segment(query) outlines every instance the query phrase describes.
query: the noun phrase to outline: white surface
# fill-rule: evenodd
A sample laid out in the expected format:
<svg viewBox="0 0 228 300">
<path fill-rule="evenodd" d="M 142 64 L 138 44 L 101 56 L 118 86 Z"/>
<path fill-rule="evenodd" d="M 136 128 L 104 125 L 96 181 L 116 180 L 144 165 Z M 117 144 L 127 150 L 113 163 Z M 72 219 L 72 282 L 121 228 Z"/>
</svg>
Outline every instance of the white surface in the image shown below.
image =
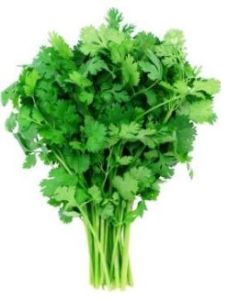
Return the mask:
<svg viewBox="0 0 228 300">
<path fill-rule="evenodd" d="M 175 27 L 183 29 L 186 35 L 189 58 L 193 64 L 203 66 L 204 74 L 209 77 L 213 76 L 222 80 L 222 90 L 216 101 L 216 109 L 219 119 L 215 126 L 202 126 L 199 130 L 195 147 L 193 165 L 195 175 L 194 180 L 190 180 L 184 167 L 178 166 L 175 178 L 163 185 L 159 201 L 151 204 L 146 215 L 133 226 L 132 235 L 131 252 L 135 282 L 135 287 L 124 292 L 109 292 L 92 290 L 88 284 L 87 247 L 82 225 L 79 220 L 67 226 L 60 223 L 55 209 L 47 205 L 39 192 L 38 182 L 47 175 L 47 171 L 42 165 L 29 171 L 22 170 L 23 155 L 13 137 L 4 130 L 4 121 L 8 113 L 6 109 L 0 109 L 0 300 L 7 300 L 75 299 L 86 300 L 137 299 L 172 300 L 228 300 L 228 194 L 227 190 L 228 148 L 227 137 L 228 121 L 227 30 L 227 16 L 226 1 L 205 1 L 161 0 L 157 1 L 103 0 L 84 1 L 67 0 L 61 1 L 1 0 L 0 5 L 1 16 L 0 21 L 0 90 L 17 78 L 19 71 L 16 65 L 28 63 L 37 52 L 39 46 L 47 40 L 47 32 L 54 30 L 65 36 L 70 43 L 74 43 L 77 39 L 80 28 L 84 25 L 100 23 L 107 9 L 113 6 L 118 7 L 124 14 L 126 20 L 137 25 L 139 29 L 149 30 L 160 36 L 168 29 Z"/>
</svg>

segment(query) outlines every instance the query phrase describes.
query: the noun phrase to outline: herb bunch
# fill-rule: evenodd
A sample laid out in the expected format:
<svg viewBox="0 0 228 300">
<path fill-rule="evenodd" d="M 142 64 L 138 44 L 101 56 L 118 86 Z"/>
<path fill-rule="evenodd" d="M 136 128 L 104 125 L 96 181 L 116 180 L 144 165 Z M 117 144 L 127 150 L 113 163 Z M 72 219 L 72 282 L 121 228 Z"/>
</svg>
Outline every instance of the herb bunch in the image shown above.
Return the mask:
<svg viewBox="0 0 228 300">
<path fill-rule="evenodd" d="M 157 199 L 161 182 L 172 177 L 176 163 L 189 163 L 196 133 L 196 124 L 207 123 L 212 124 L 216 118 L 213 108 L 213 96 L 219 91 L 220 85 L 218 80 L 202 78 L 198 69 L 190 65 L 186 58 L 183 33 L 178 30 L 168 31 L 162 40 L 147 32 L 134 33 L 134 26 L 130 24 L 123 25 L 122 13 L 115 9 L 109 9 L 106 19 L 106 23 L 97 28 L 89 26 L 82 29 L 79 41 L 72 49 L 57 32 L 50 34 L 50 45 L 41 47 L 39 52 L 30 65 L 24 66 L 18 80 L 1 93 L 3 106 L 11 99 L 13 106 L 12 112 L 6 122 L 6 126 L 19 142 L 26 156 L 23 168 L 32 168 L 38 158 L 51 167 L 49 176 L 41 182 L 41 189 L 49 204 L 58 208 L 60 219 L 65 223 L 71 222 L 74 217 L 80 217 L 85 226 L 88 242 L 90 261 L 90 282 L 95 287 L 122 288 L 133 284 L 129 255 L 130 225 L 138 216 L 142 216 L 146 208 L 146 201 Z"/>
</svg>

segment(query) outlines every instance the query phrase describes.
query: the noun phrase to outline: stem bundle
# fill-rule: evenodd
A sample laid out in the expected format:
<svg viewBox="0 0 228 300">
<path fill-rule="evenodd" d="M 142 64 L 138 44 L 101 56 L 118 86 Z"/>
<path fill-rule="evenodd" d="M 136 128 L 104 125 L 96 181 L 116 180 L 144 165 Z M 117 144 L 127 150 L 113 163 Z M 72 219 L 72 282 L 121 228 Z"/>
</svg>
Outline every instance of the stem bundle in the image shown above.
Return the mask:
<svg viewBox="0 0 228 300">
<path fill-rule="evenodd" d="M 123 224 L 115 225 L 109 221 L 102 218 L 99 214 L 95 206 L 92 206 L 90 214 L 83 212 L 82 215 L 87 235 L 89 252 L 90 262 L 90 282 L 93 287 L 97 288 L 101 287 L 111 289 L 117 288 L 124 289 L 128 286 L 133 286 L 133 281 L 130 264 L 129 254 L 130 224 L 125 225 Z M 121 213 L 123 214 L 123 208 Z"/>
</svg>

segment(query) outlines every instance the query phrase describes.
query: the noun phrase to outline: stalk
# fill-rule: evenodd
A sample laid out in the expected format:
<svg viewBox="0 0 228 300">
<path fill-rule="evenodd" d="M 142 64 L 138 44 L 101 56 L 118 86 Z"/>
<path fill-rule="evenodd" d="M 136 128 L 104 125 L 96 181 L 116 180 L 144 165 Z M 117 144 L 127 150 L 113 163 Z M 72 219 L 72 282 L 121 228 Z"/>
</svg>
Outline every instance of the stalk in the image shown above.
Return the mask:
<svg viewBox="0 0 228 300">
<path fill-rule="evenodd" d="M 126 286 L 128 282 L 128 278 L 129 262 L 129 249 L 130 231 L 130 225 L 127 225 L 125 228 L 124 233 L 124 237 L 123 254 L 122 268 L 121 273 L 121 289 L 124 289 Z"/>
<path fill-rule="evenodd" d="M 112 266 L 114 270 L 114 274 L 113 274 L 115 282 L 115 286 L 118 287 L 119 287 L 120 283 L 119 272 L 120 272 L 119 263 L 119 257 L 118 248 L 119 232 L 119 227 L 118 229 L 114 228 L 113 233 L 113 242 L 114 248 L 113 246 L 112 260 L 111 271 L 113 271 L 112 268 Z"/>
<path fill-rule="evenodd" d="M 133 282 L 129 257 L 129 249 L 130 225 L 124 225 L 120 223 L 119 226 L 114 225 L 100 216 L 96 207 L 91 207 L 91 213 L 88 217 L 87 211 L 82 210 L 82 215 L 87 235 L 88 244 L 90 259 L 90 283 L 95 288 L 124 289 L 128 286 L 132 286 Z M 124 208 L 120 214 L 124 215 Z"/>
<path fill-rule="evenodd" d="M 102 245 L 103 253 L 104 251 L 104 256 L 106 256 L 105 253 L 105 234 L 104 221 L 102 218 L 100 221 L 100 240 Z M 100 259 L 100 278 L 99 285 L 102 286 L 104 281 L 104 273 L 102 271 L 102 264 Z"/>
<path fill-rule="evenodd" d="M 102 266 L 105 278 L 106 285 L 109 287 L 110 287 L 111 281 L 110 282 L 109 272 L 108 270 L 106 258 L 103 251 L 102 246 L 99 239 L 99 236 L 96 231 L 96 228 L 94 228 L 83 209 L 80 210 L 83 218 L 83 220 L 88 231 L 89 229 L 90 233 L 91 231 L 92 237 L 93 235 L 95 254 L 97 250 L 100 254 Z M 96 256 L 94 256 L 95 258 L 93 266 L 94 266 L 94 270 L 96 270 L 97 266 Z M 97 285 L 96 275 L 95 273 L 93 282 L 95 282 L 95 287 L 99 287 Z M 93 273 L 94 275 L 94 272 Z"/>
</svg>

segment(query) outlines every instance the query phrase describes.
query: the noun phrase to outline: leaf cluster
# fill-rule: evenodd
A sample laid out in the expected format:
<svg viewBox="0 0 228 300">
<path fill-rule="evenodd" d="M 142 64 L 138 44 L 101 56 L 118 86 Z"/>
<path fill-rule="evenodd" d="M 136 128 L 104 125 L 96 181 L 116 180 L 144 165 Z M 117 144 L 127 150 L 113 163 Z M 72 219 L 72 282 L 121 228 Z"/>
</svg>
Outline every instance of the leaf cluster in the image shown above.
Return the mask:
<svg viewBox="0 0 228 300">
<path fill-rule="evenodd" d="M 213 108 L 213 99 L 220 87 L 219 80 L 202 78 L 198 69 L 190 65 L 186 57 L 183 32 L 176 30 L 169 30 L 162 40 L 148 32 L 134 32 L 134 26 L 123 23 L 123 16 L 115 9 L 110 9 L 106 18 L 106 22 L 98 28 L 89 26 L 82 29 L 78 43 L 72 49 L 58 33 L 50 34 L 49 45 L 41 47 L 31 64 L 24 66 L 18 80 L 6 89 L 2 94 L 2 102 L 5 106 L 10 99 L 13 105 L 12 112 L 6 122 L 6 127 L 17 139 L 26 155 L 24 168 L 29 168 L 35 165 L 38 158 L 51 168 L 48 178 L 43 180 L 41 184 L 42 192 L 48 199 L 49 204 L 58 207 L 61 220 L 66 223 L 71 221 L 73 217 L 81 215 L 85 210 L 89 213 L 91 206 L 95 205 L 101 217 L 115 224 L 119 222 L 119 207 L 131 207 L 136 196 L 140 196 L 140 202 L 136 209 L 127 214 L 122 222 L 130 222 L 143 213 L 146 200 L 155 200 L 158 196 L 161 182 L 172 177 L 175 165 L 180 162 L 189 163 L 196 133 L 196 124 L 208 123 L 212 124 L 216 118 Z"/>
</svg>

